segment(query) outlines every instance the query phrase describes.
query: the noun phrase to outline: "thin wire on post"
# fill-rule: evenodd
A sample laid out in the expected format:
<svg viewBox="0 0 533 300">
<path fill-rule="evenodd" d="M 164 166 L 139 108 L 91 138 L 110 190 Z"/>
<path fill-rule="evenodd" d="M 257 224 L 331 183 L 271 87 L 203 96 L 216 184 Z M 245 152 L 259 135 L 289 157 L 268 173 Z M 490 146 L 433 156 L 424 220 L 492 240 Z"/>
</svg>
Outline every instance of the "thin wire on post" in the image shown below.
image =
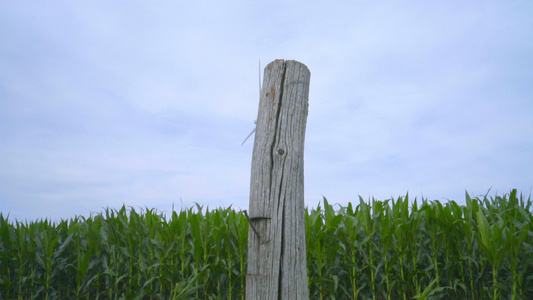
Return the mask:
<svg viewBox="0 0 533 300">
<path fill-rule="evenodd" d="M 261 64 L 259 59 L 259 77 L 258 75 L 259 81 L 259 101 L 261 97 L 261 88 L 262 83 L 261 82 Z M 249 139 L 251 135 L 255 133 L 256 129 L 256 125 L 254 128 L 241 144 L 241 146 L 243 146 L 245 142 Z M 257 120 L 256 121 L 255 119 L 254 124 L 257 124 Z"/>
</svg>

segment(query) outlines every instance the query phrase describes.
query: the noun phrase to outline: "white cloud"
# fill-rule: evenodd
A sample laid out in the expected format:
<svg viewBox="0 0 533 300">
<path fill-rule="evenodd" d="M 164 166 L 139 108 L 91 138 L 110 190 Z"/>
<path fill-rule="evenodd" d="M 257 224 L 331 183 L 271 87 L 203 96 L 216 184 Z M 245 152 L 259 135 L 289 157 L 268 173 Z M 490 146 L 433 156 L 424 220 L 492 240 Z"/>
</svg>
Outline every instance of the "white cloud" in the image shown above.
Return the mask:
<svg viewBox="0 0 533 300">
<path fill-rule="evenodd" d="M 527 193 L 533 184 L 526 162 L 531 161 L 533 128 L 531 93 L 533 29 L 529 20 L 533 7 L 527 3 L 388 2 L 324 4 L 316 3 L 198 3 L 156 2 L 135 5 L 105 2 L 54 4 L 34 4 L 19 1 L 0 4 L 0 73 L 0 210 L 20 219 L 41 217 L 65 218 L 122 205 L 157 207 L 164 210 L 197 202 L 201 205 L 247 207 L 252 142 L 239 146 L 253 126 L 257 113 L 257 59 L 261 59 L 263 67 L 275 58 L 297 59 L 311 68 L 310 106 L 306 138 L 306 204 L 315 206 L 323 195 L 335 202 L 357 201 L 357 195 L 383 198 L 405 194 L 463 201 L 465 188 L 473 195 L 484 194 L 489 187 L 501 194 L 515 187 Z"/>
</svg>

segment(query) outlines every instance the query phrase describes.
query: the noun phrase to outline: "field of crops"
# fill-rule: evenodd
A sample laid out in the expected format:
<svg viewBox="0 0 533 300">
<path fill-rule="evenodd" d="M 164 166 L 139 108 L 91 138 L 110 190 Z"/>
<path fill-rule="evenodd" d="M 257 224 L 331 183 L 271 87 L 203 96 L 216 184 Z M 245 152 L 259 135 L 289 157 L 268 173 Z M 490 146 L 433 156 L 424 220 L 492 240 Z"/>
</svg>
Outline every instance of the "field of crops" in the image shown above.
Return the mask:
<svg viewBox="0 0 533 300">
<path fill-rule="evenodd" d="M 455 202 L 411 201 L 407 196 L 385 201 L 362 201 L 343 207 L 330 205 L 326 199 L 318 208 L 306 211 L 307 257 L 310 295 L 312 299 L 533 299 L 533 219 L 531 198 L 519 197 L 515 189 L 508 195 L 470 199 L 466 194 L 465 206 Z M 151 209 L 142 210 L 123 207 L 119 210 L 108 209 L 88 218 L 79 217 L 56 224 L 45 220 L 29 223 L 13 222 L 4 214 L 0 214 L 0 299 L 244 299 L 248 228 L 247 220 L 243 214 L 230 208 L 212 210 L 197 206 L 167 215 Z"/>
</svg>

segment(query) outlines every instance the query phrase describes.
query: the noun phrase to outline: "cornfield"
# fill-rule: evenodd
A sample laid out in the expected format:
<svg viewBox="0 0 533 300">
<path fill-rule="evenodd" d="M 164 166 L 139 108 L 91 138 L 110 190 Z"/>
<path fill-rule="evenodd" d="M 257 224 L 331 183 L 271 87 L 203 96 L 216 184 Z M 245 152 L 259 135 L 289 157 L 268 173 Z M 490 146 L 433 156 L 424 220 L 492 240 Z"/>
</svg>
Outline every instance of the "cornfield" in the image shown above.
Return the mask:
<svg viewBox="0 0 533 300">
<path fill-rule="evenodd" d="M 359 204 L 349 204 L 345 207 L 330 205 L 326 199 L 316 209 L 306 210 L 307 261 L 310 299 L 533 299 L 533 251 L 532 202 L 513 190 L 504 196 L 471 198 L 467 193 L 464 206 L 452 201 L 441 203 L 437 201 L 410 201 L 408 196 L 383 201 L 359 199 Z M 118 210 L 109 209 L 88 218 L 78 217 L 56 223 L 45 220 L 23 223 L 18 221 L 10 222 L 9 218 L 0 213 L 0 299 L 244 299 L 247 257 L 248 222 L 243 214 L 230 208 L 210 210 L 197 206 L 167 215 L 151 209 L 122 208 Z"/>
</svg>

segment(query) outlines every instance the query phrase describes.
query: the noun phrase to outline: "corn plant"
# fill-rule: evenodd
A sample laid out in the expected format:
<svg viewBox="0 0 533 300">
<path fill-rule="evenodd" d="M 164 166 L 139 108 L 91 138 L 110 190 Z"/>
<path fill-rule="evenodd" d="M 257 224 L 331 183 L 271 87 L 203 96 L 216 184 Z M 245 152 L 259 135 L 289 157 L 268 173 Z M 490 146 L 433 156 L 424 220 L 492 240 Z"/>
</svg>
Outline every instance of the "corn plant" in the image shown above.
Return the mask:
<svg viewBox="0 0 533 300">
<path fill-rule="evenodd" d="M 11 222 L 0 213 L 0 299 L 53 299 L 64 298 L 87 299 L 165 299 L 189 297 L 203 299 L 244 299 L 243 287 L 245 282 L 247 231 L 247 222 L 244 216 L 230 209 L 205 210 L 200 206 L 179 212 L 172 212 L 169 221 L 163 214 L 151 209 L 140 211 L 125 206 L 118 210 L 107 209 L 102 213 L 86 218 L 76 217 L 69 221 L 62 221 L 56 224 L 46 220 L 29 223 Z"/>
<path fill-rule="evenodd" d="M 533 299 L 533 226 L 532 201 L 513 190 L 504 196 L 471 198 L 467 192 L 464 206 L 452 201 L 445 202 L 409 199 L 409 195 L 383 201 L 359 199 L 358 204 L 350 203 L 345 207 L 331 205 L 326 199 L 314 209 L 306 209 L 306 225 L 309 295 L 314 299 Z M 197 205 L 191 208 L 165 214 L 152 209 L 138 209 L 123 207 L 117 210 L 108 209 L 87 218 L 79 217 L 54 223 L 49 220 L 29 222 L 12 221 L 0 211 L 0 299 L 245 299 L 248 222 L 243 214 L 230 208 L 210 209 Z"/>
<path fill-rule="evenodd" d="M 419 206 L 417 200 L 409 201 L 408 196 L 382 201 L 373 200 L 366 202 L 361 198 L 357 206 L 350 204 L 335 211 L 326 199 L 316 209 L 308 211 L 306 220 L 307 232 L 307 251 L 310 287 L 310 295 L 317 299 L 430 299 L 434 298 L 459 299 L 528 299 L 533 297 L 533 258 L 532 204 L 530 198 L 525 198 L 514 190 L 509 194 L 493 198 L 485 197 L 473 199 L 466 193 L 466 203 L 462 206 L 453 201 L 443 203 L 422 199 Z"/>
</svg>

